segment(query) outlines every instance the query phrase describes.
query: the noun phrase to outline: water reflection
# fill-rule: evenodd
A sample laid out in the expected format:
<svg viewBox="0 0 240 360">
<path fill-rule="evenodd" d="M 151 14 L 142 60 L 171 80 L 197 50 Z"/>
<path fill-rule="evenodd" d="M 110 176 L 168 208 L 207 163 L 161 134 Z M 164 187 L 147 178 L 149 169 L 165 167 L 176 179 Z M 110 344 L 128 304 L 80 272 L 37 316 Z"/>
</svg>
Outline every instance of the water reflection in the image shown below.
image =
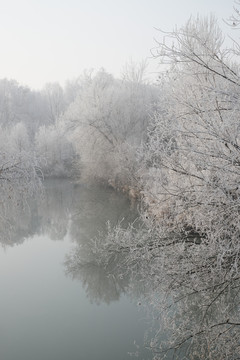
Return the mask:
<svg viewBox="0 0 240 360">
<path fill-rule="evenodd" d="M 22 243 L 25 240 L 35 234 L 46 234 L 53 240 L 62 240 L 69 231 L 72 241 L 82 244 L 88 241 L 104 229 L 108 220 L 114 225 L 122 218 L 127 223 L 133 220 L 136 215 L 134 211 L 129 211 L 129 200 L 116 193 L 111 189 L 105 189 L 100 187 L 77 185 L 65 180 L 49 180 L 45 182 L 45 193 L 34 199 L 26 197 L 25 201 L 17 204 L 9 197 L 4 207 L 0 205 L 0 241 L 2 245 L 9 246 Z"/>
<path fill-rule="evenodd" d="M 25 203 L 17 205 L 9 201 L 7 211 L 4 209 L 8 222 L 0 223 L 0 242 L 4 247 L 22 244 L 26 239 L 31 238 L 35 235 L 44 235 L 55 241 L 60 241 L 67 237 L 73 242 L 73 250 L 67 254 L 64 266 L 65 273 L 73 279 L 80 282 L 84 286 L 90 301 L 98 304 L 102 302 L 109 303 L 120 299 L 121 294 L 130 293 L 129 288 L 135 288 L 131 293 L 140 296 L 145 290 L 144 282 L 134 280 L 131 276 L 131 270 L 124 265 L 125 257 L 125 252 L 115 251 L 114 246 L 110 251 L 104 247 L 108 230 L 107 223 L 113 227 L 119 223 L 124 228 L 133 223 L 138 215 L 137 209 L 131 206 L 129 199 L 111 189 L 97 186 L 88 186 L 80 184 L 75 184 L 70 181 L 62 180 L 46 180 L 45 185 L 45 191 L 37 198 L 27 198 Z"/>
<path fill-rule="evenodd" d="M 66 274 L 71 276 L 73 279 L 80 280 L 85 288 L 87 295 L 92 302 L 99 303 L 104 302 L 108 304 L 112 301 L 119 300 L 121 293 L 126 293 L 129 283 L 129 276 L 120 272 L 120 265 L 124 260 L 124 253 L 112 253 L 112 257 L 107 248 L 104 256 L 104 249 L 100 254 L 99 249 L 99 241 L 102 241 L 101 248 L 104 247 L 104 233 L 100 233 L 97 238 L 94 238 L 90 241 L 80 244 L 73 249 L 71 253 L 66 256 L 65 266 Z"/>
<path fill-rule="evenodd" d="M 4 247 L 22 244 L 25 240 L 36 235 L 45 235 L 52 240 L 59 241 L 68 236 L 75 245 L 71 253 L 66 255 L 65 272 L 74 279 L 78 280 L 84 285 L 90 301 L 97 303 L 103 302 L 108 303 L 119 299 L 121 294 L 126 292 L 126 288 L 128 284 L 128 276 L 119 274 L 117 265 L 120 261 L 116 254 L 108 259 L 108 263 L 103 265 L 97 255 L 95 239 L 100 239 L 100 234 L 104 242 L 107 221 L 115 226 L 120 220 L 122 226 L 126 226 L 136 218 L 138 212 L 133 207 L 130 211 L 130 203 L 128 199 L 109 188 L 81 185 L 63 180 L 47 180 L 45 184 L 45 192 L 35 199 L 26 197 L 26 202 L 19 204 L 9 201 L 7 207 L 1 209 L 4 213 L 0 218 L 5 220 L 0 223 L 0 242 Z"/>
<path fill-rule="evenodd" d="M 85 285 L 89 296 L 96 301 L 111 301 L 112 297 L 106 298 L 107 294 L 113 293 L 118 298 L 121 291 L 137 296 L 142 296 L 153 320 L 152 327 L 155 331 L 149 333 L 147 340 L 148 347 L 152 350 L 155 355 L 154 360 L 167 359 L 173 359 L 216 360 L 221 358 L 234 360 L 239 358 L 240 348 L 239 344 L 240 328 L 239 308 L 240 300 L 240 277 L 231 280 L 221 279 L 207 286 L 199 286 L 195 283 L 191 286 L 186 286 L 184 282 L 175 284 L 169 292 L 169 283 L 173 284 L 177 277 L 175 273 L 171 276 L 165 274 L 165 270 L 159 259 L 167 250 L 153 244 L 154 234 L 141 226 L 137 229 L 131 229 L 126 231 L 119 226 L 113 229 L 109 228 L 107 233 L 99 235 L 91 246 L 87 245 L 79 247 L 69 256 L 65 264 L 68 272 L 75 278 L 79 278 Z M 105 285 L 108 291 L 104 295 L 99 289 L 103 290 Z M 135 248 L 131 244 L 136 244 Z"/>
<path fill-rule="evenodd" d="M 9 250 L 0 252 L 0 260 L 1 307 L 5 309 L 1 322 L 5 325 L 0 337 L 0 357 L 5 360 L 56 359 L 67 359 L 72 360 L 83 358 L 88 360 L 101 359 L 131 359 L 127 352 L 135 352 L 134 340 L 142 344 L 145 324 L 139 323 L 141 316 L 135 306 L 125 294 L 129 286 L 129 278 L 118 273 L 117 268 L 123 260 L 116 255 L 103 265 L 96 256 L 94 244 L 100 233 L 103 240 L 106 233 L 106 222 L 109 221 L 113 225 L 120 221 L 123 226 L 133 221 L 137 214 L 136 210 L 130 210 L 130 204 L 128 199 L 110 189 L 74 184 L 68 181 L 54 181 L 46 181 L 45 194 L 37 199 L 30 198 L 23 206 L 8 205 L 8 213 L 5 208 L 5 216 L 8 220 L 0 229 L 0 243 Z M 85 261 L 80 268 L 78 262 L 71 262 L 73 255 Z M 142 350 L 140 358 L 145 360 L 152 357 Z M 86 292 L 92 304 L 86 299 Z M 86 291 L 81 287 L 84 283 Z M 71 282 L 71 277 L 77 280 Z M 65 270 L 70 276 L 66 277 Z M 31 346 L 26 346 L 30 342 Z"/>
</svg>

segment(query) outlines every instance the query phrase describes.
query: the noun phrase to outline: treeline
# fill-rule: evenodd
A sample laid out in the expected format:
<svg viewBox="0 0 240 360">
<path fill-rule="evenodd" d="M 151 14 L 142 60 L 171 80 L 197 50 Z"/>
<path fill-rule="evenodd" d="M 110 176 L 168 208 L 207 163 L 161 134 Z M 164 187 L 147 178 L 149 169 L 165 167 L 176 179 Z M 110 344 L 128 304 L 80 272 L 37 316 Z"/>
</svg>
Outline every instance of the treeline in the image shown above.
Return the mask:
<svg viewBox="0 0 240 360">
<path fill-rule="evenodd" d="M 33 91 L 26 87 L 21 86 L 15 81 L 4 79 L 0 81 L 0 121 L 2 141 L 0 150 L 2 155 L 16 157 L 19 163 L 24 164 L 27 157 L 34 166 L 38 166 L 43 177 L 76 177 L 80 175 L 86 181 L 96 180 L 113 184 L 129 185 L 135 176 L 136 150 L 144 139 L 146 139 L 149 116 L 158 100 L 159 88 L 143 82 L 142 68 L 125 72 L 125 78 L 121 80 L 115 78 L 103 70 L 96 72 L 87 72 L 73 81 L 69 81 L 63 89 L 58 83 L 46 85 L 42 91 Z"/>
</svg>

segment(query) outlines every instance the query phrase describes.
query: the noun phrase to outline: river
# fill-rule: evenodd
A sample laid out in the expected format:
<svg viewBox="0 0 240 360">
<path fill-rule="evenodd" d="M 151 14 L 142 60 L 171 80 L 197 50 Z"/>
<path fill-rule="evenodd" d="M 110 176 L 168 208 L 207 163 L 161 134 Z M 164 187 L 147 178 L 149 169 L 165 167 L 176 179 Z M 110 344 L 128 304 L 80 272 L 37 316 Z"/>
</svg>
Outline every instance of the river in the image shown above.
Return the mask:
<svg viewBox="0 0 240 360">
<path fill-rule="evenodd" d="M 0 334 L 0 360 L 123 360 L 132 359 L 130 353 L 139 352 L 139 359 L 152 359 L 151 354 L 144 347 L 144 336 L 147 326 L 144 312 L 139 305 L 137 297 L 130 296 L 127 291 L 126 279 L 117 284 L 99 269 L 86 259 L 88 266 L 72 270 L 67 260 L 77 250 L 88 256 L 91 251 L 91 240 L 106 230 L 106 222 L 110 221 L 113 225 L 120 221 L 124 227 L 137 216 L 136 208 L 132 206 L 127 198 L 108 188 L 94 186 L 76 185 L 66 180 L 50 180 L 45 182 L 45 195 L 38 199 L 30 199 L 23 212 L 13 206 L 8 223 L 1 224 L 0 272 L 1 295 L 0 300 L 1 313 Z"/>
</svg>

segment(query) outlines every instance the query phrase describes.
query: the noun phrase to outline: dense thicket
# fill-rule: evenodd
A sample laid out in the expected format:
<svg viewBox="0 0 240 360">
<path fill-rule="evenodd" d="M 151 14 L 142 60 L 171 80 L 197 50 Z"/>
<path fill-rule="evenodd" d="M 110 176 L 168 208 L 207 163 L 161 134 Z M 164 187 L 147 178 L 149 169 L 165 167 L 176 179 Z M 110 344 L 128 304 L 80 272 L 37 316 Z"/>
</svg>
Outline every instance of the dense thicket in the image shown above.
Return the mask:
<svg viewBox="0 0 240 360">
<path fill-rule="evenodd" d="M 29 156 L 35 156 L 42 171 L 43 176 L 78 176 L 80 168 L 81 176 L 86 181 L 96 179 L 113 184 L 131 185 L 136 174 L 136 149 L 146 137 L 149 116 L 158 100 L 158 89 L 148 84 L 144 83 L 142 79 L 143 73 L 131 67 L 131 72 L 126 70 L 124 80 L 119 80 L 102 70 L 95 73 L 87 72 L 74 81 L 68 82 L 64 89 L 57 83 L 47 84 L 42 91 L 37 92 L 21 86 L 15 81 L 0 79 L 0 124 L 7 140 L 3 142 L 1 151 L 7 151 L 9 142 L 18 144 L 14 151 L 19 156 L 23 149 L 27 150 Z"/>
</svg>

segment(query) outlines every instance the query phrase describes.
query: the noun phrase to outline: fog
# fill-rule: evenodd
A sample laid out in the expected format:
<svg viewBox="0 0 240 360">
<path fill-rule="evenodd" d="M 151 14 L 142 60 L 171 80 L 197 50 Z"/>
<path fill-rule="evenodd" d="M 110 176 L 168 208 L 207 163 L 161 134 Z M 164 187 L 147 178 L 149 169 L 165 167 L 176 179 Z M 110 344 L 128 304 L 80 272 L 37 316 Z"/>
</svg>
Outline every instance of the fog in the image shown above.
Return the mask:
<svg viewBox="0 0 240 360">
<path fill-rule="evenodd" d="M 0 6 L 1 67 L 0 72 L 0 78 L 16 79 L 20 83 L 34 89 L 42 89 L 47 82 L 59 82 L 63 86 L 68 79 L 76 78 L 86 69 L 92 68 L 97 70 L 103 67 L 115 76 L 120 77 L 125 63 L 132 59 L 136 62 L 151 57 L 150 49 L 156 45 L 154 39 L 159 37 L 156 28 L 160 28 L 170 31 L 176 25 L 182 26 L 190 16 L 203 15 L 214 13 L 219 19 L 220 26 L 225 26 L 222 20 L 231 15 L 233 3 L 224 1 L 198 1 L 186 0 L 182 1 L 172 0 L 170 4 L 163 0 L 117 0 L 113 2 L 109 0 L 100 1 L 96 0 L 84 1 L 68 0 L 70 1 L 43 0 L 39 2 L 35 0 L 25 0 L 20 2 L 16 0 L 10 0 L 6 2 L 1 1 Z M 159 70 L 156 62 L 151 61 L 150 70 L 154 78 Z"/>
</svg>

